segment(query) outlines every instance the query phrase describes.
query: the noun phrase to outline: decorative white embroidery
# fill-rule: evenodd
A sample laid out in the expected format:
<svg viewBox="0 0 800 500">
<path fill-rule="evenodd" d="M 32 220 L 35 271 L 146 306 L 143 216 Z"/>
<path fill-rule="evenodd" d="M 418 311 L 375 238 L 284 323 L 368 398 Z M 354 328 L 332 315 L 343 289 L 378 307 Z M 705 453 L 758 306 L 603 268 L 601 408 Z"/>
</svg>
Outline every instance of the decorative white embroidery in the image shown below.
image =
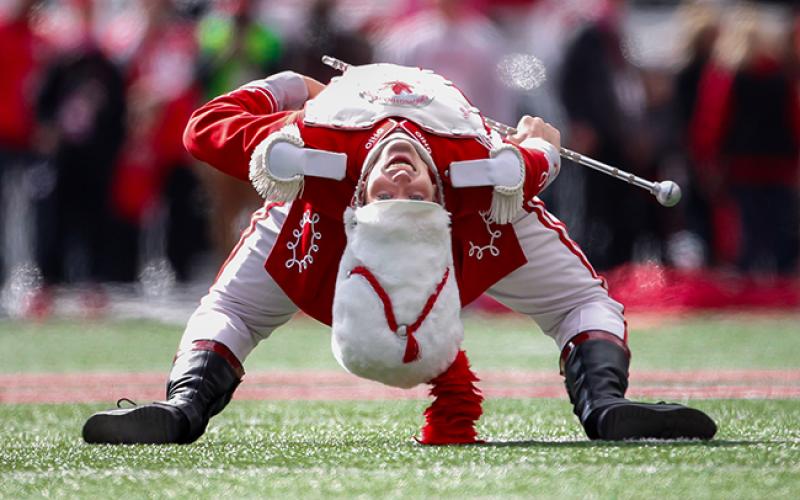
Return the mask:
<svg viewBox="0 0 800 500">
<path fill-rule="evenodd" d="M 487 245 L 481 246 L 476 245 L 471 241 L 469 242 L 470 246 L 468 254 L 470 257 L 475 256 L 478 260 L 482 259 L 486 250 L 488 250 L 491 255 L 495 257 L 499 256 L 500 252 L 499 248 L 494 245 L 495 240 L 501 236 L 501 231 L 498 229 L 494 231 L 491 230 L 490 224 L 494 223 L 493 218 L 489 215 L 490 211 L 480 211 L 479 213 L 483 220 L 487 231 L 490 237 L 490 241 Z"/>
<path fill-rule="evenodd" d="M 314 262 L 313 253 L 319 252 L 319 246 L 316 242 L 321 239 L 321 233 L 315 230 L 315 225 L 320 219 L 319 214 L 312 214 L 311 209 L 304 212 L 303 217 L 298 228 L 293 230 L 292 234 L 295 238 L 295 242 L 290 242 L 286 244 L 287 248 L 292 250 L 292 258 L 286 261 L 285 265 L 288 270 L 296 265 L 298 268 L 298 273 L 302 273 L 306 269 Z M 307 251 L 301 260 L 297 260 L 297 248 L 304 233 L 305 229 L 310 224 L 310 230 L 311 240 Z"/>
</svg>

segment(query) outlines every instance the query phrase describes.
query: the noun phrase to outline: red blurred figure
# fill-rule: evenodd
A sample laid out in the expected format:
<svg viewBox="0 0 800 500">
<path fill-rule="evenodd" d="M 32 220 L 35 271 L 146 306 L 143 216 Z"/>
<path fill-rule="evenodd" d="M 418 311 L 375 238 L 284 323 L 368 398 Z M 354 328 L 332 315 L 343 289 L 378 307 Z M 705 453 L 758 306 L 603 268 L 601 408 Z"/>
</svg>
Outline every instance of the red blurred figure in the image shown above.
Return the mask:
<svg viewBox="0 0 800 500">
<path fill-rule="evenodd" d="M 682 64 L 674 78 L 674 102 L 678 128 L 680 148 L 685 155 L 686 169 L 686 183 L 682 188 L 684 192 L 683 206 L 687 230 L 699 238 L 700 244 L 695 252 L 695 266 L 707 263 L 709 254 L 708 250 L 713 246 L 713 238 L 711 217 L 713 212 L 702 186 L 697 177 L 697 170 L 693 164 L 693 159 L 689 153 L 690 127 L 698 96 L 701 79 L 712 58 L 713 48 L 718 37 L 720 26 L 719 11 L 708 4 L 698 4 L 693 3 L 682 6 L 679 11 L 683 30 Z M 684 260 L 683 265 L 693 266 L 691 261 Z"/>
<path fill-rule="evenodd" d="M 33 13 L 40 0 L 26 0 L 21 2 L 11 17 L 0 21 L 0 45 L 3 49 L 0 53 L 0 65 L 3 69 L 3 76 L 0 80 L 0 107 L 3 111 L 0 115 L 0 150 L 7 153 L 12 151 L 26 152 L 31 148 L 35 134 L 35 120 L 34 103 L 42 68 L 49 52 L 46 43 L 35 32 L 32 27 Z"/>
<path fill-rule="evenodd" d="M 125 108 L 123 79 L 119 69 L 100 45 L 94 32 L 96 14 L 94 2 L 82 0 L 72 4 L 78 15 L 79 35 L 74 46 L 62 51 L 49 68 L 40 92 L 37 107 L 42 142 L 38 146 L 50 157 L 53 179 L 52 190 L 44 190 L 37 202 L 37 234 L 36 257 L 46 286 L 64 282 L 86 284 L 92 289 L 105 278 L 104 269 L 110 258 L 106 248 L 107 200 L 110 177 L 123 139 Z M 46 315 L 46 308 L 40 307 L 33 315 Z"/>
<path fill-rule="evenodd" d="M 112 186 L 112 202 L 116 213 L 121 219 L 116 251 L 118 262 L 113 278 L 122 281 L 134 280 L 139 260 L 138 249 L 139 229 L 146 224 L 170 179 L 176 176 L 186 179 L 193 179 L 193 175 L 187 171 L 189 159 L 182 145 L 182 133 L 189 117 L 200 99 L 200 91 L 196 76 L 196 60 L 198 53 L 193 24 L 178 17 L 171 3 L 154 0 L 142 1 L 146 16 L 146 28 L 141 40 L 127 65 L 128 135 Z M 167 243 L 167 253 L 184 252 L 194 247 L 195 234 L 184 234 Z M 180 278 L 185 277 L 184 259 L 180 256 L 168 255 Z"/>
<path fill-rule="evenodd" d="M 35 145 L 35 99 L 41 76 L 41 71 L 47 59 L 48 51 L 46 43 L 36 34 L 33 24 L 37 0 L 27 0 L 19 2 L 6 18 L 0 20 L 0 66 L 3 70 L 3 76 L 0 80 L 0 148 L 0 228 L 5 228 L 5 210 L 6 200 L 3 195 L 4 187 L 10 183 L 12 175 L 23 167 L 30 165 L 33 160 L 32 150 Z M 3 238 L 0 233 L 0 285 L 4 281 L 6 264 L 10 266 L 12 262 L 5 262 Z"/>
<path fill-rule="evenodd" d="M 715 243 L 718 257 L 729 257 L 741 271 L 774 271 L 789 275 L 797 270 L 798 254 L 798 182 L 800 178 L 800 96 L 797 79 L 786 65 L 779 40 L 769 36 L 757 11 L 741 9 L 725 26 L 715 48 L 714 58 L 702 77 L 691 129 L 693 150 L 698 166 L 698 177 L 702 180 L 716 210 Z M 740 238 L 730 237 L 737 225 L 740 230 Z"/>
</svg>

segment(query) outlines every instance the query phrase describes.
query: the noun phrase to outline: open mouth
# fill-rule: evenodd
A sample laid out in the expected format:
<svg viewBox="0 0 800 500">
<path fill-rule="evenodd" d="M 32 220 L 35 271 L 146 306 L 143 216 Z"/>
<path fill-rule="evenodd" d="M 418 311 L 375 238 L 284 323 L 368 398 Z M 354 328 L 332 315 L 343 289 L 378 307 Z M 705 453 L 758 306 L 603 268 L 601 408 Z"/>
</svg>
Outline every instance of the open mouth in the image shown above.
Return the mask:
<svg viewBox="0 0 800 500">
<path fill-rule="evenodd" d="M 396 153 L 391 156 L 388 160 L 385 169 L 387 171 L 401 169 L 406 169 L 402 167 L 406 167 L 413 172 L 416 172 L 416 169 L 413 164 L 412 159 L 408 155 L 401 153 Z"/>
</svg>

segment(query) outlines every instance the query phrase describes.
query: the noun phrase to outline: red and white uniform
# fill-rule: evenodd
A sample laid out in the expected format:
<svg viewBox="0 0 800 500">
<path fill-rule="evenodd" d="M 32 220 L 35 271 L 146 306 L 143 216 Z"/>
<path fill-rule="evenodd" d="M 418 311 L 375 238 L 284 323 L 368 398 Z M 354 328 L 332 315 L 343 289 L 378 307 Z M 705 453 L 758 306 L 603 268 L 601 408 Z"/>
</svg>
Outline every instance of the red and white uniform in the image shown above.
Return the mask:
<svg viewBox="0 0 800 500">
<path fill-rule="evenodd" d="M 306 176 L 299 197 L 291 203 L 267 203 L 253 215 L 252 222 L 187 325 L 181 344 L 185 348 L 197 339 L 213 339 L 226 345 L 242 361 L 259 341 L 290 319 L 299 308 L 324 323 L 331 324 L 333 293 L 346 240 L 342 216 L 353 199 L 364 162 L 371 148 L 387 134 L 402 130 L 423 145 L 433 159 L 441 179 L 445 206 L 451 217 L 453 264 L 462 306 L 486 292 L 518 312 L 529 315 L 562 348 L 570 338 L 586 330 L 604 330 L 624 338 L 625 328 L 621 305 L 609 297 L 602 278 L 598 277 L 576 244 L 570 240 L 562 223 L 546 210 L 536 195 L 557 175 L 558 154 L 552 146 L 534 140 L 517 149 L 524 163 L 523 208 L 509 224 L 495 224 L 488 215 L 494 193 L 492 186 L 454 187 L 450 180 L 450 166 L 456 162 L 487 159 L 502 141 L 488 132 L 478 111 L 448 82 L 435 75 L 408 68 L 415 73 L 402 80 L 380 80 L 380 70 L 354 94 L 334 81 L 315 99 L 307 102 L 306 86 L 298 74 L 282 73 L 216 98 L 195 112 L 184 135 L 184 144 L 195 157 L 247 182 L 252 155 L 261 142 L 293 123 L 306 148 L 346 155 L 346 169 L 334 178 Z"/>
</svg>

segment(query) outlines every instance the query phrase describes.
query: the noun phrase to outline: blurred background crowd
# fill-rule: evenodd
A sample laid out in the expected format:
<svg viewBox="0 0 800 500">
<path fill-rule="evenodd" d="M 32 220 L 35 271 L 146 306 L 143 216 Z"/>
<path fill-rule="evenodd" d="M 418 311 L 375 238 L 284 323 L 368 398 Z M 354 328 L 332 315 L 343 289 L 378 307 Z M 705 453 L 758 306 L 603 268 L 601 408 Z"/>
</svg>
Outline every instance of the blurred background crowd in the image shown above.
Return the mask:
<svg viewBox="0 0 800 500">
<path fill-rule="evenodd" d="M 324 53 L 354 64 L 393 62 L 433 69 L 456 83 L 487 116 L 513 125 L 522 114 L 539 115 L 561 129 L 564 146 L 647 178 L 677 180 L 685 199 L 676 208 L 662 208 L 647 193 L 579 166 L 563 165 L 561 176 L 543 197 L 601 272 L 633 263 L 654 263 L 678 270 L 719 269 L 744 275 L 796 278 L 798 270 L 800 162 L 800 13 L 791 2 L 555 0 L 0 0 L 0 280 L 5 313 L 46 318 L 59 289 L 77 290 L 81 306 L 91 313 L 105 307 L 110 282 L 152 290 L 188 282 L 208 283 L 260 201 L 250 187 L 193 161 L 182 148 L 181 135 L 189 115 L 200 103 L 249 81 L 289 68 L 326 82 L 336 73 L 319 62 Z"/>
</svg>

